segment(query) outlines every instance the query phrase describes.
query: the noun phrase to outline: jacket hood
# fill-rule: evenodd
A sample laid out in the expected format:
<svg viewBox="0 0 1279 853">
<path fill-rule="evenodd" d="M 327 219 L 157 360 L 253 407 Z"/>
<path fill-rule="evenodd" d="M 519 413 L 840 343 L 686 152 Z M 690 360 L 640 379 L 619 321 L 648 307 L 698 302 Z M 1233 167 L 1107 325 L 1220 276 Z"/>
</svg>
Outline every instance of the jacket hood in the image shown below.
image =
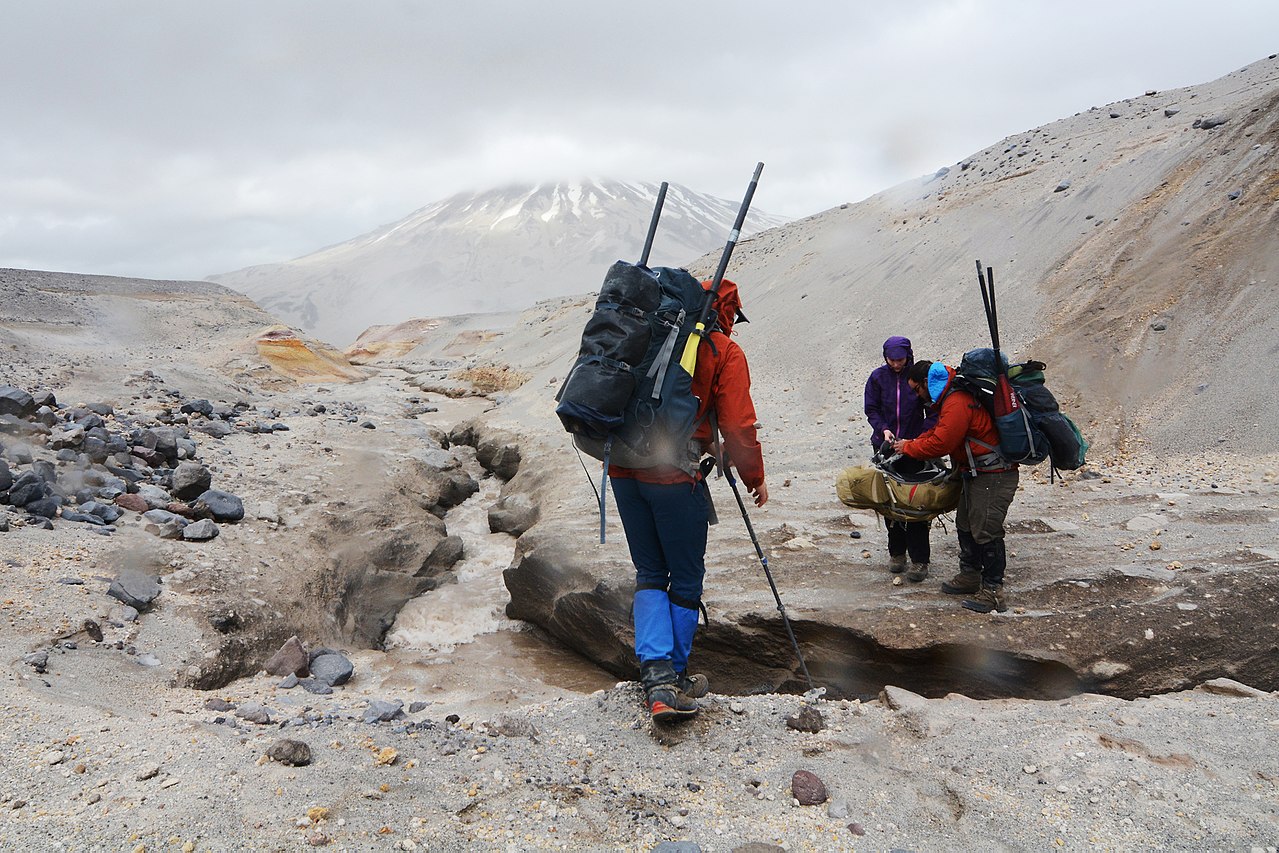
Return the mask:
<svg viewBox="0 0 1279 853">
<path fill-rule="evenodd" d="M 906 357 L 908 362 L 913 362 L 913 351 L 911 343 L 908 338 L 901 336 L 891 336 L 883 343 L 883 355 L 886 361 L 890 358 L 899 358 Z"/>
<path fill-rule="evenodd" d="M 937 404 L 945 394 L 955 373 L 954 369 L 947 366 L 940 362 L 934 362 L 929 369 L 927 379 L 927 388 L 932 403 Z"/>
<path fill-rule="evenodd" d="M 725 278 L 721 280 L 715 304 L 719 327 L 722 332 L 727 335 L 731 334 L 733 326 L 736 321 L 749 322 L 741 312 L 741 302 L 737 285 L 731 280 Z M 702 282 L 703 289 L 709 291 L 714 281 L 708 280 Z"/>
</svg>

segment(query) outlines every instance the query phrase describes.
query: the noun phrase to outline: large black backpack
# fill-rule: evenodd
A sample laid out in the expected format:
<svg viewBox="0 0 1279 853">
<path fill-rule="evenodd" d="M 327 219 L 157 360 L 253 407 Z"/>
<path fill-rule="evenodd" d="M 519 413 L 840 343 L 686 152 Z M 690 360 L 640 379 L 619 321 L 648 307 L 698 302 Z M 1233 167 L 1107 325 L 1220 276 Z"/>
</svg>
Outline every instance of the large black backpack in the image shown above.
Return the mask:
<svg viewBox="0 0 1279 853">
<path fill-rule="evenodd" d="M 631 469 L 670 465 L 692 473 L 700 456 L 690 442 L 697 423 L 698 400 L 691 392 L 692 376 L 679 365 L 686 341 L 695 328 L 706 293 L 701 284 L 685 270 L 663 267 L 653 269 L 619 260 L 608 270 L 593 312 L 583 331 L 579 353 L 558 394 L 556 412 L 578 448 L 594 458 Z"/>
<path fill-rule="evenodd" d="M 953 384 L 970 392 L 991 414 L 1000 437 L 998 450 L 1005 459 L 1022 464 L 1035 465 L 1049 458 L 1053 470 L 1076 470 L 1085 464 L 1088 444 L 1074 422 L 1061 411 L 1053 394 L 1044 384 L 1044 362 L 1032 361 L 1009 365 L 1006 355 L 991 348 L 978 348 L 964 353 Z M 1000 417 L 994 415 L 994 395 L 1000 370 L 1005 372 L 1020 404 L 1016 411 Z"/>
</svg>

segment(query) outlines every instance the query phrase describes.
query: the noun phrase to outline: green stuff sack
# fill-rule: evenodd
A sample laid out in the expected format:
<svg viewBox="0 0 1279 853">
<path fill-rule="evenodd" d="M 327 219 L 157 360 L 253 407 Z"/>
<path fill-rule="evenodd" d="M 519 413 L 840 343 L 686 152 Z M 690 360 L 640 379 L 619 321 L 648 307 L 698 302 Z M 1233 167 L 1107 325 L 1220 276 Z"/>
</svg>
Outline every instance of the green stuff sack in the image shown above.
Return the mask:
<svg viewBox="0 0 1279 853">
<path fill-rule="evenodd" d="M 948 479 L 933 482 L 913 483 L 899 482 L 886 476 L 875 466 L 853 466 L 842 471 L 836 478 L 836 491 L 842 503 L 853 508 L 870 509 L 891 520 L 908 522 L 929 520 L 957 508 L 962 488 L 960 481 Z"/>
</svg>

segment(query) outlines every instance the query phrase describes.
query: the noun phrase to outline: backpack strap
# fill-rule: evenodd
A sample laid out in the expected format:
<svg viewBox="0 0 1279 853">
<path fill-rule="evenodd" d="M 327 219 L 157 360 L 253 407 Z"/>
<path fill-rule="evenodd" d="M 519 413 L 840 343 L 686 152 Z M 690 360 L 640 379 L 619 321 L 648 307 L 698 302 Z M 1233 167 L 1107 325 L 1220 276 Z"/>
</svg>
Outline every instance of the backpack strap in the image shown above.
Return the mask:
<svg viewBox="0 0 1279 853">
<path fill-rule="evenodd" d="M 666 373 L 670 365 L 685 316 L 685 312 L 681 310 L 677 316 L 675 322 L 671 325 L 667 336 L 647 373 L 648 378 L 655 378 L 651 395 L 652 400 L 659 400 Z"/>
<path fill-rule="evenodd" d="M 978 439 L 965 436 L 964 446 L 970 469 L 973 474 L 990 473 L 1007 470 L 1012 464 L 1001 452 L 997 446 L 993 446 Z M 987 452 L 975 457 L 971 449 L 972 442 L 987 449 Z"/>
<path fill-rule="evenodd" d="M 609 460 L 613 438 L 611 433 L 605 442 L 602 463 L 602 473 L 599 505 L 600 509 L 600 543 L 605 544 L 605 509 L 608 479 Z"/>
</svg>

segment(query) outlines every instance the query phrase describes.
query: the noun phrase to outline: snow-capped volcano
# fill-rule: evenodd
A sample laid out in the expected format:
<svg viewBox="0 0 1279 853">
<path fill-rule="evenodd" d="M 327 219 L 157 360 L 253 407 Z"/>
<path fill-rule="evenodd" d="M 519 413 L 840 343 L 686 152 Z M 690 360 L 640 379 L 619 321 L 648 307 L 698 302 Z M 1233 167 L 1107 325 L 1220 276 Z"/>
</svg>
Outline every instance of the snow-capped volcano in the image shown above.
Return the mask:
<svg viewBox="0 0 1279 853">
<path fill-rule="evenodd" d="M 418 317 L 519 310 L 543 298 L 587 292 L 597 288 L 609 264 L 618 259 L 638 260 L 659 188 L 657 184 L 591 180 L 572 183 L 524 185 L 456 195 L 420 209 L 402 220 L 359 237 L 285 263 L 261 265 L 210 277 L 214 281 L 245 293 L 273 315 L 335 344 L 346 345 L 367 327 Z M 739 204 L 670 185 L 649 261 L 651 265 L 681 265 L 724 246 Z M 759 232 L 787 220 L 752 210 L 743 233 Z"/>
</svg>

